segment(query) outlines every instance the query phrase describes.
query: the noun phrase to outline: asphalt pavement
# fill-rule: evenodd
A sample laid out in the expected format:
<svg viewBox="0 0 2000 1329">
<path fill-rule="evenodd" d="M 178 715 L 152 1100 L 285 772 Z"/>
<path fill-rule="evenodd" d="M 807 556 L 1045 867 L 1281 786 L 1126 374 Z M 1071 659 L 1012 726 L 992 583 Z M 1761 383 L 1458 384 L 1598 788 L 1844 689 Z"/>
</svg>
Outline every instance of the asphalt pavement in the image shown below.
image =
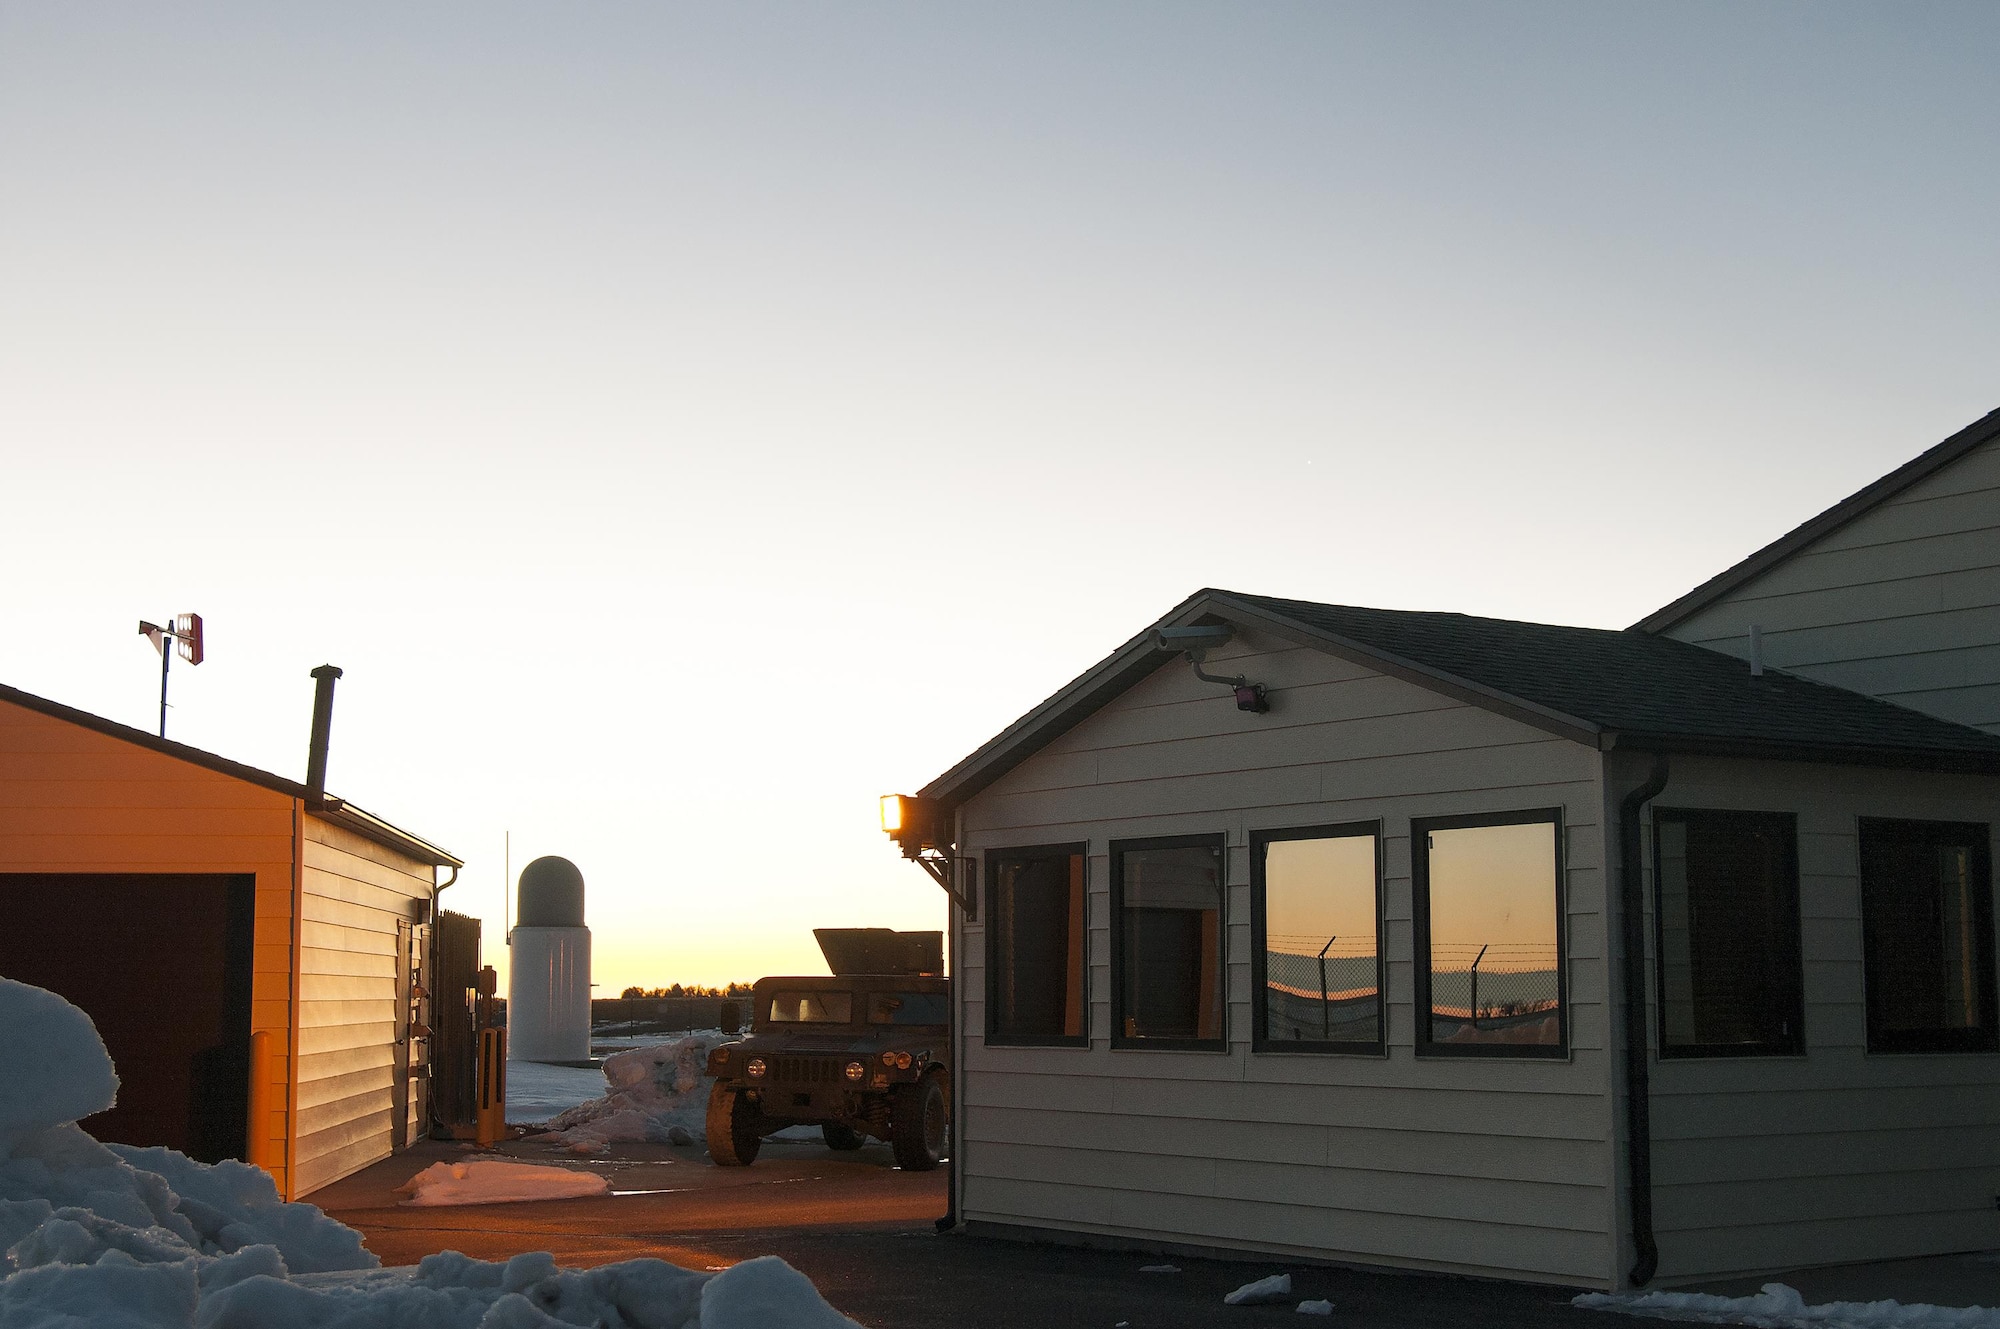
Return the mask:
<svg viewBox="0 0 2000 1329">
<path fill-rule="evenodd" d="M 1427 1274 L 1406 1274 L 1254 1259 L 1198 1259 L 935 1232 L 946 1202 L 945 1173 L 902 1173 L 881 1144 L 838 1155 L 817 1143 L 772 1141 L 751 1168 L 715 1168 L 700 1146 L 626 1145 L 613 1155 L 589 1159 L 562 1153 L 531 1138 L 503 1146 L 503 1156 L 588 1169 L 608 1177 L 613 1193 L 592 1199 L 438 1208 L 405 1208 L 395 1188 L 431 1162 L 480 1156 L 461 1146 L 426 1143 L 312 1195 L 309 1199 L 359 1231 L 385 1263 L 401 1266 L 447 1248 L 492 1261 L 545 1249 L 573 1268 L 648 1256 L 696 1269 L 718 1269 L 759 1255 L 778 1255 L 810 1276 L 832 1304 L 870 1329 L 1200 1329 L 1326 1323 L 1350 1329 L 1528 1329 L 1537 1325 L 1617 1329 L 1649 1322 L 1571 1307 L 1573 1290 Z M 1701 1290 L 1743 1296 L 1765 1281 L 1789 1281 L 1812 1301 L 1892 1299 L 1948 1305 L 2000 1305 L 2000 1265 L 1993 1256 L 1970 1255 L 1802 1271 L 1710 1284 Z M 1274 1272 L 1291 1274 L 1294 1291 L 1283 1305 L 1232 1307 L 1222 1301 L 1230 1290 Z M 1331 1300 L 1331 1317 L 1300 1317 L 1297 1301 Z"/>
</svg>

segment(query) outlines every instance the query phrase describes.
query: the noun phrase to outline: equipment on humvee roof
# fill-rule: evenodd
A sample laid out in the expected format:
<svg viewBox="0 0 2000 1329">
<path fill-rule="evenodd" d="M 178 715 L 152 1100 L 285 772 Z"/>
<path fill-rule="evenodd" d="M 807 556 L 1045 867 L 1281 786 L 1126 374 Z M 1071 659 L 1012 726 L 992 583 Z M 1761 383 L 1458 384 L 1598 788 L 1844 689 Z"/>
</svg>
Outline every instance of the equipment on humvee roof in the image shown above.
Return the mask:
<svg viewBox="0 0 2000 1329">
<path fill-rule="evenodd" d="M 942 933 L 865 929 L 814 929 L 834 977 L 767 977 L 754 984 L 750 1036 L 713 1049 L 707 1069 L 714 1078 L 706 1116 L 710 1158 L 724 1166 L 747 1166 L 756 1158 L 763 1137 L 791 1125 L 820 1125 L 826 1144 L 834 1150 L 856 1150 L 870 1136 L 890 1142 L 897 1164 L 910 1171 L 935 1169 L 948 1149 L 950 1083 L 949 980 L 942 976 Z"/>
</svg>

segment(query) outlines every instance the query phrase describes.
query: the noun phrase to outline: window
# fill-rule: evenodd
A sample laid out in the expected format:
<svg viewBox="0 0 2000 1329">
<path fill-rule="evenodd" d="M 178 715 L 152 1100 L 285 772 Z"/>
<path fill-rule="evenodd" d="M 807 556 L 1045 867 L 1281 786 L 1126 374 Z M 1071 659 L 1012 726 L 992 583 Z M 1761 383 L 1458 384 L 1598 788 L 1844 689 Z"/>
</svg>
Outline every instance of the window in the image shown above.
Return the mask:
<svg viewBox="0 0 2000 1329">
<path fill-rule="evenodd" d="M 1085 1040 L 1084 960 L 1085 934 L 1085 846 L 1078 844 L 992 851 L 988 856 L 987 989 L 987 1041 L 998 1044 L 1083 1044 Z"/>
<path fill-rule="evenodd" d="M 1567 1055 L 1566 996 L 1562 962 L 1564 933 L 1560 809 L 1490 815 L 1413 819 L 1411 826 L 1419 1052 L 1442 1055 L 1561 1057 Z"/>
<path fill-rule="evenodd" d="M 1865 819 L 1860 822 L 1860 857 L 1868 1047 L 1873 1052 L 1934 1051 L 1995 1051 L 1996 1026 L 1989 832 L 1987 825 Z"/>
<path fill-rule="evenodd" d="M 1660 1047 L 1662 1056 L 1786 1055 L 1804 1049 L 1795 822 L 1792 814 L 1662 809 L 1655 812 L 1656 945 L 1660 1011 Z"/>
<path fill-rule="evenodd" d="M 1379 1053 L 1384 1047 L 1381 987 L 1379 826 L 1368 823 L 1256 833 L 1251 840 L 1253 927 L 1253 1044 L 1260 1051 L 1338 1051 Z"/>
<path fill-rule="evenodd" d="M 1114 994 L 1113 1046 L 1212 1049 L 1225 1048 L 1223 1001 L 1223 843 L 1220 835 L 1113 843 L 1112 850 Z"/>
<path fill-rule="evenodd" d="M 869 995 L 868 1020 L 871 1024 L 913 1025 L 945 1025 L 949 1023 L 949 1000 L 946 994 L 933 992 L 876 992 Z"/>
<path fill-rule="evenodd" d="M 818 991 L 780 990 L 769 994 L 768 1017 L 771 1023 L 817 1023 L 848 1024 L 852 1018 L 852 993 L 845 991 Z"/>
</svg>

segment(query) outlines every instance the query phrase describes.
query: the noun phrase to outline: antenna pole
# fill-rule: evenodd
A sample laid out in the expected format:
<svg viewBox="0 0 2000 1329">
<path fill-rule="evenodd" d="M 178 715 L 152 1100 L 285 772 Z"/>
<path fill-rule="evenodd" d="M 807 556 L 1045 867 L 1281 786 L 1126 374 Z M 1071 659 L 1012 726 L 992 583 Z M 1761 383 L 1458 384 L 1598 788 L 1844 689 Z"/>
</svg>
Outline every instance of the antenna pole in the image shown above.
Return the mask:
<svg viewBox="0 0 2000 1329">
<path fill-rule="evenodd" d="M 174 648 L 170 637 L 163 636 L 160 647 L 162 661 L 160 701 L 159 730 L 160 737 L 164 739 L 166 735 L 168 671 Z"/>
</svg>

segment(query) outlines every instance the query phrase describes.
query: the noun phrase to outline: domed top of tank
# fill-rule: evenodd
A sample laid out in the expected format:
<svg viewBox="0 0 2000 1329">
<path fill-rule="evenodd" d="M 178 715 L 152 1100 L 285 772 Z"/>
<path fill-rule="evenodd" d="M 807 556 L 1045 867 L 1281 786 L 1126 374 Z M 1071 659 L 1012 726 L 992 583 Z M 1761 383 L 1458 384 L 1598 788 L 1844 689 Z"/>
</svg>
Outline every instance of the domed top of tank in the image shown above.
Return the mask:
<svg viewBox="0 0 2000 1329">
<path fill-rule="evenodd" d="M 584 927 L 584 881 L 578 868 L 567 859 L 557 856 L 544 856 L 525 865 L 519 876 L 517 926 L 532 927 Z"/>
</svg>

